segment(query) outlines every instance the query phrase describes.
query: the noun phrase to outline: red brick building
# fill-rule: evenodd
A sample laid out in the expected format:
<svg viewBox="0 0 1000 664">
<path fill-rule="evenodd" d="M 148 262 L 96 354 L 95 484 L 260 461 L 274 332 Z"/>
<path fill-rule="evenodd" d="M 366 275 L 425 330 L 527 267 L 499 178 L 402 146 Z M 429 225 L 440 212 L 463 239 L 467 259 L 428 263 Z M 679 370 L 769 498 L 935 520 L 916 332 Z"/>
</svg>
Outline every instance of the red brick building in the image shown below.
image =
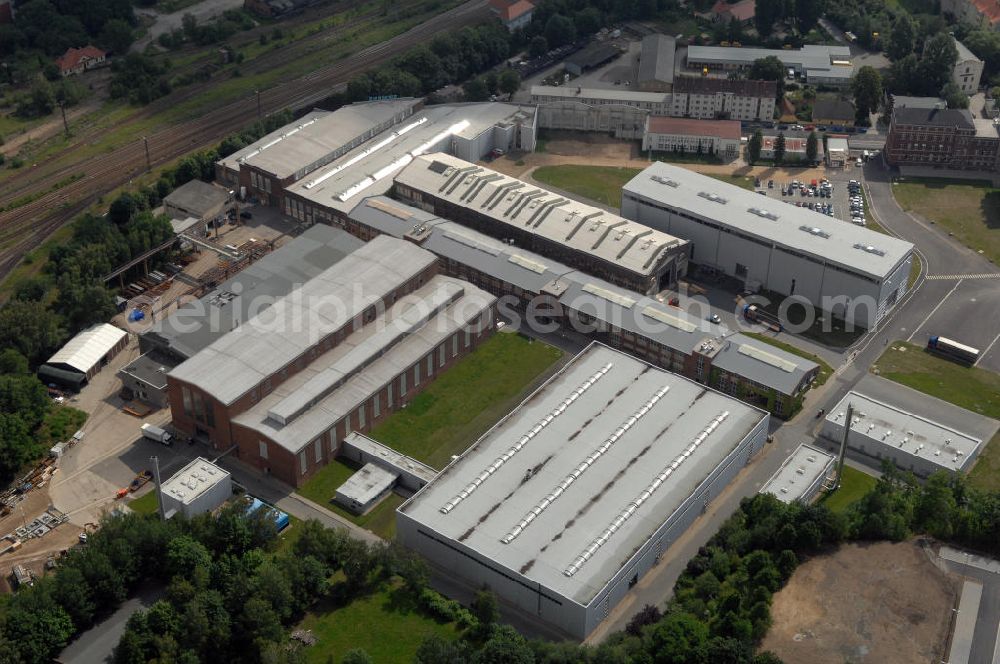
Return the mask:
<svg viewBox="0 0 1000 664">
<path fill-rule="evenodd" d="M 337 455 L 342 441 L 351 430 L 364 433 L 407 402 L 442 371 L 474 349 L 493 332 L 495 297 L 466 282 L 437 274 L 437 259 L 432 253 L 402 240 L 379 236 L 285 297 L 261 305 L 259 313 L 171 371 L 168 377 L 168 394 L 175 428 L 210 443 L 218 450 L 234 449 L 239 459 L 296 487 Z"/>
<path fill-rule="evenodd" d="M 885 148 L 885 156 L 888 163 L 894 166 L 927 166 L 937 168 L 961 170 L 995 171 L 1000 159 L 1000 135 L 993 121 L 985 119 L 975 119 L 967 109 L 925 108 L 904 107 L 894 109 Z"/>
</svg>

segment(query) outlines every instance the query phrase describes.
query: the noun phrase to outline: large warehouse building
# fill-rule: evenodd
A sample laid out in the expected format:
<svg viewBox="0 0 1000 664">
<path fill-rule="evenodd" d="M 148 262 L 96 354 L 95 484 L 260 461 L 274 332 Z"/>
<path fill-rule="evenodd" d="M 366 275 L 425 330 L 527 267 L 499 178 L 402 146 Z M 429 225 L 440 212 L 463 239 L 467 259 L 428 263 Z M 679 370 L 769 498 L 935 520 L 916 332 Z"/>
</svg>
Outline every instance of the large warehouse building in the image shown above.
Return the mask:
<svg viewBox="0 0 1000 664">
<path fill-rule="evenodd" d="M 775 57 L 782 62 L 783 66 L 793 71 L 811 85 L 846 86 L 850 84 L 854 71 L 851 52 L 849 46 L 806 45 L 798 49 L 774 49 L 692 45 L 687 48 L 686 63 L 689 68 L 731 71 L 749 69 L 757 60 L 769 57 Z"/>
<path fill-rule="evenodd" d="M 597 626 L 764 445 L 769 421 L 767 413 L 594 342 L 396 511 L 398 541 L 475 587 L 485 584 L 522 611 L 582 640 Z"/>
<path fill-rule="evenodd" d="M 801 208 L 760 197 L 752 192 L 679 167 L 659 162 L 645 169 L 623 187 L 621 212 L 624 217 L 691 241 L 690 262 L 743 281 L 750 290 L 762 289 L 784 296 L 795 296 L 856 325 L 871 328 L 889 312 L 906 292 L 913 254 L 913 244 Z"/>
<path fill-rule="evenodd" d="M 670 235 L 491 170 L 442 153 L 417 157 L 397 175 L 393 190 L 396 196 L 421 208 L 538 253 L 639 293 L 652 294 L 673 286 L 678 278 L 686 273 L 688 243 Z"/>
<path fill-rule="evenodd" d="M 402 240 L 379 236 L 283 297 L 258 300 L 255 314 L 173 369 L 168 375 L 168 394 L 175 428 L 225 451 L 233 447 L 242 460 L 296 487 L 339 453 L 341 443 L 351 430 L 364 432 L 406 403 L 437 374 L 468 353 L 493 332 L 495 298 L 472 284 L 437 274 L 437 259 L 432 253 Z"/>
<path fill-rule="evenodd" d="M 544 322 L 554 322 L 566 329 L 584 333 L 616 349 L 620 349 L 656 365 L 684 375 L 786 418 L 795 413 L 819 368 L 817 364 L 707 321 L 703 317 L 621 288 L 555 261 L 385 197 L 366 198 L 351 213 L 347 229 L 365 240 L 383 234 L 405 239 L 437 254 L 442 272 L 469 281 L 500 298 L 510 297 L 515 304 L 501 301 L 501 314 L 508 305 L 522 313 L 533 305 L 544 312 Z"/>
</svg>

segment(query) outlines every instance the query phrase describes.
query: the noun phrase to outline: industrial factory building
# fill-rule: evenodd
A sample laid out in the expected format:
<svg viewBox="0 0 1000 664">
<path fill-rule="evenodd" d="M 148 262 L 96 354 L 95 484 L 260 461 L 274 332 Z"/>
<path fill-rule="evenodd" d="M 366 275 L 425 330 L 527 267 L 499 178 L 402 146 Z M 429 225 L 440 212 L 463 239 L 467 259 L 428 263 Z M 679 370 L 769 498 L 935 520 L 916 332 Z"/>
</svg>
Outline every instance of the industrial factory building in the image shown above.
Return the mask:
<svg viewBox="0 0 1000 664">
<path fill-rule="evenodd" d="M 645 169 L 623 187 L 621 212 L 624 217 L 690 241 L 690 261 L 703 268 L 740 279 L 750 291 L 764 290 L 783 296 L 795 296 L 858 326 L 871 328 L 891 310 L 906 292 L 913 254 L 913 244 L 808 210 L 785 204 L 680 167 L 658 162 Z"/>
<path fill-rule="evenodd" d="M 474 586 L 487 585 L 517 609 L 578 639 L 586 638 L 659 559 L 765 444 L 769 417 L 765 412 L 594 342 L 397 510 L 397 541 Z"/>
<path fill-rule="evenodd" d="M 750 69 L 756 60 L 774 56 L 782 62 L 783 66 L 791 70 L 811 85 L 822 85 L 847 87 L 855 71 L 849 46 L 806 45 L 798 49 L 774 49 L 692 45 L 687 48 L 686 61 L 688 68 L 730 71 Z"/>
<path fill-rule="evenodd" d="M 701 316 L 622 288 L 525 249 L 502 242 L 471 229 L 385 197 L 371 197 L 361 202 L 351 213 L 347 230 L 366 240 L 384 234 L 408 240 L 436 254 L 442 272 L 469 281 L 499 298 L 510 297 L 513 302 L 501 303 L 523 313 L 532 303 L 545 313 L 544 318 L 567 329 L 582 332 L 606 344 L 740 398 L 784 418 L 795 413 L 819 368 L 817 364 L 707 321 Z"/>
<path fill-rule="evenodd" d="M 821 436 L 838 445 L 843 439 L 848 404 L 853 406 L 853 417 L 847 442 L 849 449 L 879 460 L 888 459 L 901 469 L 925 478 L 937 471 L 967 472 L 984 446 L 983 439 L 929 418 L 906 410 L 892 403 L 852 390 L 826 415 L 821 432 Z M 935 418 L 957 408 L 942 403 L 942 409 L 930 408 L 920 410 Z"/>
<path fill-rule="evenodd" d="M 393 191 L 397 197 L 418 207 L 542 255 L 639 293 L 651 294 L 673 286 L 687 271 L 687 243 L 675 237 L 505 175 L 442 153 L 417 157 L 397 175 Z"/>
<path fill-rule="evenodd" d="M 168 373 L 168 394 L 175 428 L 225 451 L 235 446 L 239 459 L 296 487 L 339 453 L 341 443 L 351 430 L 364 432 L 405 404 L 439 373 L 474 349 L 494 331 L 494 297 L 469 283 L 438 274 L 435 255 L 408 242 L 379 236 L 312 278 L 287 295 L 258 304 L 253 315 L 212 342 Z"/>
<path fill-rule="evenodd" d="M 216 178 L 229 186 L 239 186 L 246 195 L 276 207 L 302 222 L 339 223 L 362 196 L 385 193 L 392 184 L 392 176 L 418 155 L 443 151 L 476 162 L 494 151 L 534 150 L 536 133 L 535 107 L 493 102 L 429 106 L 424 108 L 421 100 L 405 99 L 351 104 L 333 112 L 315 111 L 216 163 Z"/>
<path fill-rule="evenodd" d="M 232 481 L 230 473 L 206 459 L 199 457 L 189 463 L 162 484 L 159 488 L 164 516 L 168 519 L 179 514 L 189 517 L 216 510 L 232 496 Z"/>
<path fill-rule="evenodd" d="M 73 337 L 38 369 L 38 376 L 45 384 L 54 383 L 76 390 L 80 389 L 128 345 L 128 332 L 110 324 L 95 324 Z"/>
</svg>

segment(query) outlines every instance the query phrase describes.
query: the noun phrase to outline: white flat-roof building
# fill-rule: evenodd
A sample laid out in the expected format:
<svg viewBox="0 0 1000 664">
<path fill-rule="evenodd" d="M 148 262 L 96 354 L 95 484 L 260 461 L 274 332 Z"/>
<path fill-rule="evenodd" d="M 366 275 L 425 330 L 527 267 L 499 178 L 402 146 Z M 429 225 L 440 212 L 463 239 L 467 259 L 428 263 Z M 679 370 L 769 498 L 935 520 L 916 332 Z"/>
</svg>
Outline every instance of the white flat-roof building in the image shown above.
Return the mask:
<svg viewBox="0 0 1000 664">
<path fill-rule="evenodd" d="M 399 476 L 369 461 L 335 490 L 335 501 L 356 514 L 364 514 L 377 504 L 383 498 L 390 493 Z"/>
<path fill-rule="evenodd" d="M 909 412 L 889 403 L 852 391 L 846 395 L 826 417 L 820 434 L 837 443 L 842 441 L 848 403 L 854 406 L 853 420 L 848 438 L 848 448 L 877 459 L 891 459 L 901 470 L 912 470 L 916 475 L 925 477 L 939 470 L 963 472 L 969 469 L 982 448 L 982 440 L 922 416 Z"/>
<path fill-rule="evenodd" d="M 162 484 L 160 490 L 166 519 L 181 513 L 187 517 L 213 511 L 227 501 L 232 496 L 232 485 L 230 473 L 206 459 L 199 457 L 189 463 Z"/>
<path fill-rule="evenodd" d="M 621 215 L 693 243 L 689 261 L 740 279 L 751 289 L 762 289 L 786 296 L 796 296 L 847 321 L 870 328 L 891 310 L 906 292 L 913 252 L 911 243 L 760 196 L 751 191 L 672 165 L 657 161 L 623 186 Z"/>
<path fill-rule="evenodd" d="M 649 570 L 765 443 L 769 417 L 765 412 L 594 342 L 495 426 L 397 511 L 397 540 L 473 585 L 488 584 L 496 593 L 528 615 L 553 625 L 576 638 L 585 638 Z"/>
<path fill-rule="evenodd" d="M 677 278 L 686 273 L 687 242 L 670 235 L 500 173 L 442 153 L 417 157 L 396 176 L 394 191 L 396 196 L 420 208 L 567 264 L 641 293 L 655 293 L 675 283 Z"/>
<path fill-rule="evenodd" d="M 538 106 L 538 124 L 539 128 L 585 131 L 598 131 L 613 134 L 616 138 L 635 139 L 642 137 L 645 118 L 649 115 L 670 115 L 673 97 L 669 92 L 646 92 L 617 89 L 613 90 L 581 88 L 574 86 L 539 86 L 531 86 L 530 102 Z"/>
<path fill-rule="evenodd" d="M 804 76 L 808 83 L 814 85 L 845 86 L 849 85 L 854 72 L 850 49 L 846 46 L 806 45 L 799 49 L 777 49 L 704 46 L 691 45 L 687 51 L 687 67 L 692 68 L 703 68 L 729 70 L 750 68 L 756 60 L 772 56 L 778 58 L 787 69 L 792 69 L 797 75 Z"/>
<path fill-rule="evenodd" d="M 808 505 L 818 494 L 833 478 L 836 456 L 808 444 L 800 444 L 760 490 L 761 494 L 770 493 L 786 504 L 797 500 Z"/>
</svg>

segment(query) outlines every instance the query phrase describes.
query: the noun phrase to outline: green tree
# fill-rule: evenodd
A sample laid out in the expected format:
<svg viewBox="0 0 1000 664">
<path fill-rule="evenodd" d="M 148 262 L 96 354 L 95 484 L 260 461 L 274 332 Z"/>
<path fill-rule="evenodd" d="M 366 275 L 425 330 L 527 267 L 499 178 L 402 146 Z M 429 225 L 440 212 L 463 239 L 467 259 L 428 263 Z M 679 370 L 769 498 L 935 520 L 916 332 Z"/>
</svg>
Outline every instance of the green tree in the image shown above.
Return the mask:
<svg viewBox="0 0 1000 664">
<path fill-rule="evenodd" d="M 645 631 L 643 639 L 643 651 L 654 657 L 657 664 L 689 664 L 699 659 L 698 653 L 704 648 L 708 640 L 709 634 L 707 624 L 688 613 L 674 612 L 668 614 L 655 625 Z"/>
<path fill-rule="evenodd" d="M 807 137 L 806 148 L 806 152 L 807 160 L 811 163 L 816 163 L 818 155 L 818 136 L 815 131 L 811 131 Z"/>
<path fill-rule="evenodd" d="M 421 643 L 414 657 L 414 664 L 468 664 L 470 657 L 468 644 L 464 641 L 450 641 L 436 635 L 432 635 L 425 638 Z"/>
<path fill-rule="evenodd" d="M 207 567 L 211 565 L 212 559 L 210 552 L 202 543 L 187 535 L 182 535 L 173 539 L 168 546 L 165 554 L 165 571 L 168 576 L 184 575 L 197 567 Z"/>
<path fill-rule="evenodd" d="M 342 664 L 373 664 L 373 660 L 369 654 L 363 649 L 357 647 L 346 652 L 341 660 Z"/>
<path fill-rule="evenodd" d="M 893 24 L 887 39 L 885 49 L 886 55 L 893 61 L 899 60 L 913 53 L 917 30 L 916 24 L 907 12 L 900 12 Z"/>
<path fill-rule="evenodd" d="M 573 21 L 565 16 L 559 13 L 551 15 L 545 25 L 544 32 L 544 36 L 550 48 L 555 48 L 576 41 L 576 30 Z"/>
<path fill-rule="evenodd" d="M 764 37 L 770 36 L 774 28 L 774 24 L 785 16 L 787 10 L 787 6 L 785 0 L 757 0 L 754 20 L 755 26 L 759 34 Z"/>
<path fill-rule="evenodd" d="M 509 100 L 515 92 L 516 93 L 520 87 L 521 81 L 521 77 L 517 70 L 507 68 L 502 71 L 500 75 L 498 84 L 500 92 L 507 95 Z"/>
<path fill-rule="evenodd" d="M 42 304 L 37 302 L 11 301 L 0 309 L 0 347 L 15 349 L 28 359 L 30 366 L 36 366 L 48 358 L 49 354 L 54 351 L 64 337 L 64 331 L 58 316 Z"/>
<path fill-rule="evenodd" d="M 777 86 L 777 92 L 776 96 L 779 100 L 783 97 L 784 91 L 785 68 L 781 61 L 775 56 L 769 56 L 755 60 L 748 73 L 748 78 L 755 80 L 760 80 L 775 81 Z"/>
<path fill-rule="evenodd" d="M 481 77 L 476 77 L 466 82 L 463 86 L 463 91 L 466 101 L 486 101 L 489 97 L 489 92 L 485 82 Z"/>
<path fill-rule="evenodd" d="M 119 19 L 112 19 L 106 23 L 101 32 L 98 43 L 105 48 L 116 54 L 126 54 L 134 39 L 132 27 L 127 21 Z"/>
<path fill-rule="evenodd" d="M 786 140 L 783 132 L 779 132 L 774 142 L 773 149 L 773 158 L 775 163 L 779 164 L 783 162 L 786 149 Z"/>
<path fill-rule="evenodd" d="M 539 57 L 545 55 L 549 50 L 548 42 L 544 35 L 536 35 L 531 40 L 529 44 L 529 53 L 531 57 Z"/>
<path fill-rule="evenodd" d="M 474 664 L 534 664 L 535 659 L 532 651 L 524 638 L 512 627 L 508 625 L 495 625 L 489 638 L 478 652 L 473 660 Z"/>
<path fill-rule="evenodd" d="M 924 94 L 934 94 L 941 90 L 949 80 L 958 56 L 954 38 L 949 33 L 942 33 L 936 35 L 928 40 L 921 55 L 918 71 L 922 82 L 920 92 Z"/>
<path fill-rule="evenodd" d="M 625 632 L 636 637 L 641 636 L 642 629 L 648 625 L 654 624 L 662 618 L 662 613 L 658 607 L 647 604 L 630 619 L 626 626 Z"/>
<path fill-rule="evenodd" d="M 970 101 L 969 97 L 963 93 L 957 84 L 953 81 L 949 80 L 941 92 L 941 97 L 945 99 L 947 103 L 947 107 L 951 109 L 968 109 Z"/>
<path fill-rule="evenodd" d="M 29 372 L 28 360 L 19 352 L 13 348 L 7 348 L 0 352 L 0 374 L 27 375 Z"/>
<path fill-rule="evenodd" d="M 746 160 L 751 166 L 759 161 L 763 143 L 763 135 L 761 130 L 757 129 L 749 139 L 746 150 Z"/>
<path fill-rule="evenodd" d="M 755 655 L 752 661 L 752 664 L 785 664 L 777 655 L 770 651 L 765 651 Z"/>
<path fill-rule="evenodd" d="M 852 80 L 852 88 L 856 110 L 856 115 L 859 120 L 867 120 L 871 114 L 877 112 L 884 96 L 881 75 L 872 66 L 862 66 Z"/>
<path fill-rule="evenodd" d="M 487 586 L 476 592 L 471 605 L 471 611 L 478 621 L 480 626 L 484 633 L 489 633 L 491 626 L 498 622 L 500 617 L 498 604 L 495 594 Z"/>
<path fill-rule="evenodd" d="M 797 24 L 800 33 L 805 34 L 814 28 L 817 24 L 819 18 L 823 15 L 825 7 L 825 0 L 795 0 L 795 12 Z"/>
</svg>

